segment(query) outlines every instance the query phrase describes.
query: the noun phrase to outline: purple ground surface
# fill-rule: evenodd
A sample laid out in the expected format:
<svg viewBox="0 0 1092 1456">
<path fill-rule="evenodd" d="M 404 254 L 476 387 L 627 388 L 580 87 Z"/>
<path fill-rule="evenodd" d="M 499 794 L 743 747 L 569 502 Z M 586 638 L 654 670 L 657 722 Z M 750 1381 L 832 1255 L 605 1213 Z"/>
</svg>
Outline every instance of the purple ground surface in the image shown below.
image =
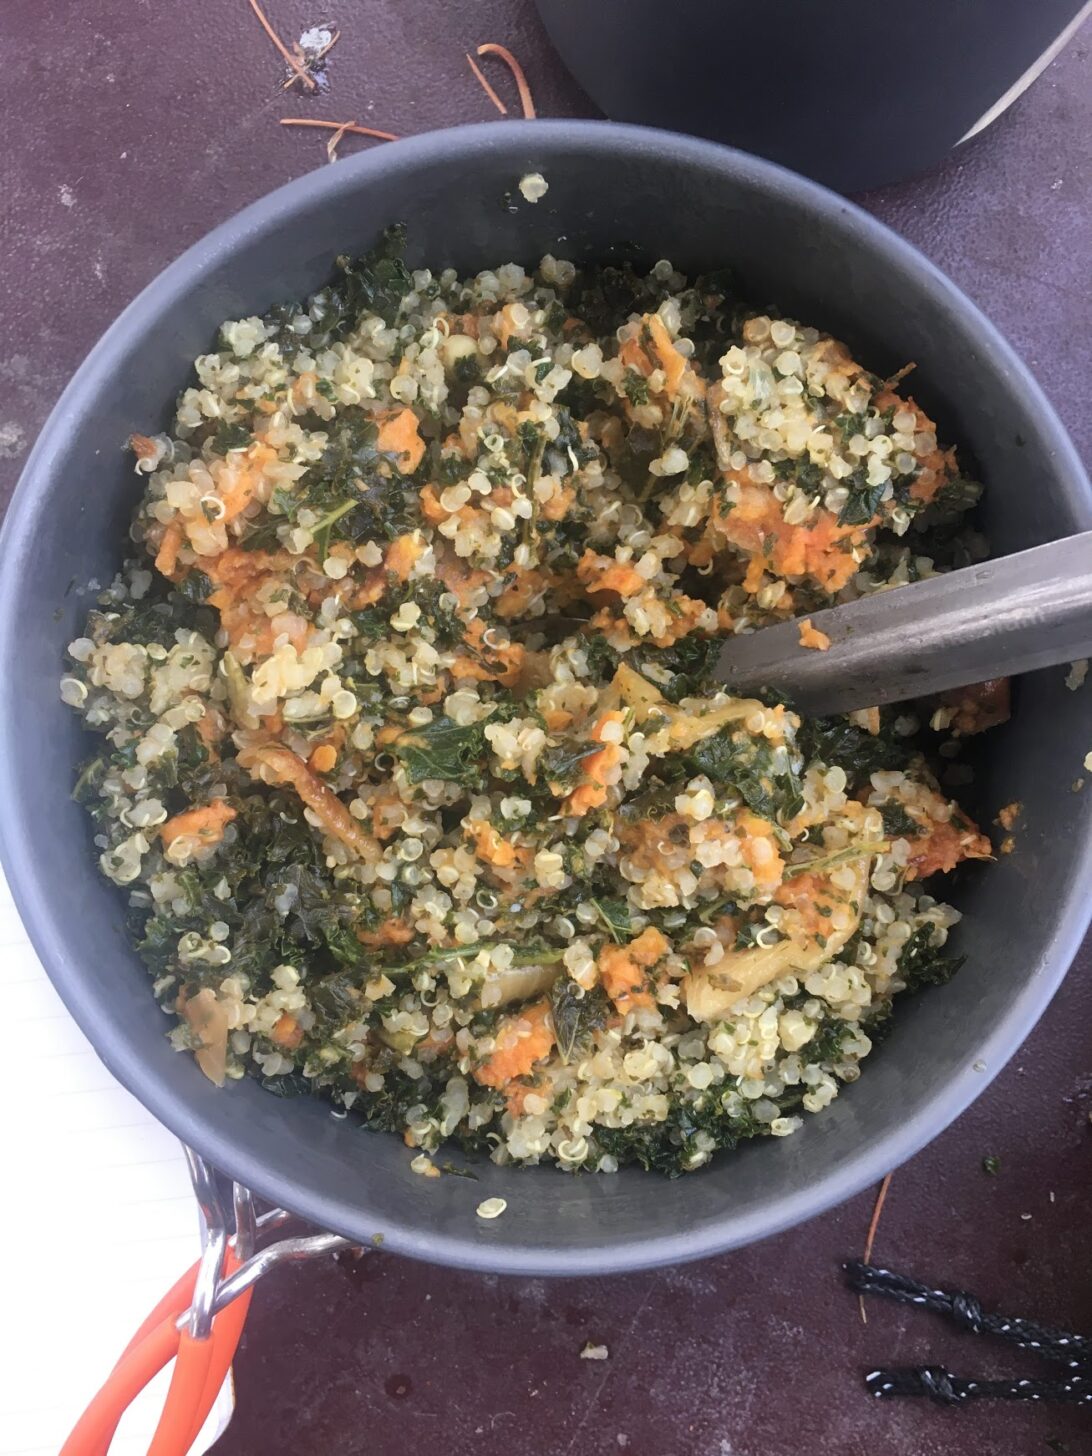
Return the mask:
<svg viewBox="0 0 1092 1456">
<path fill-rule="evenodd" d="M 488 1456 L 872 1456 L 1039 1456 L 1092 1453 L 1092 1412 L 1060 1407 L 991 1407 L 952 1413 L 919 1403 L 875 1405 L 862 1394 L 860 1372 L 877 1362 L 943 1361 L 969 1374 L 1035 1369 L 982 1342 L 951 1334 L 930 1316 L 876 1305 L 866 1327 L 838 1279 L 838 1261 L 861 1252 L 872 1194 L 756 1248 L 684 1268 L 618 1278 L 552 1282 L 455 1274 L 381 1255 L 278 1273 L 259 1290 L 237 1371 L 238 1411 L 217 1456 L 392 1456 L 429 1449 Z M 147 0 L 14 0 L 0 9 L 5 151 L 0 268 L 4 335 L 0 348 L 0 487 L 6 500 L 37 429 L 82 355 L 131 296 L 185 247 L 248 201 L 325 160 L 322 139 L 276 126 L 280 115 L 350 117 L 405 134 L 495 115 L 466 70 L 463 52 L 484 39 L 504 41 L 523 59 L 543 116 L 595 114 L 550 51 L 528 0 L 369 0 L 338 13 L 345 34 L 330 59 L 328 94 L 312 102 L 284 96 L 281 67 L 243 0 L 196 0 L 175 7 Z M 877 1259 L 978 1293 L 986 1302 L 1092 1332 L 1092 1270 L 1088 1238 L 1092 1095 L 1092 957 L 1089 946 L 1023 1051 L 963 1118 L 895 1176 L 876 1244 Z M 1036 371 L 1087 461 L 1092 454 L 1089 264 L 1092 259 L 1092 31 L 1088 27 L 1011 112 L 941 171 L 867 196 L 864 204 L 931 256 L 987 311 Z M 322 17 L 308 0 L 268 0 L 287 38 Z M 578 1358 L 588 1340 L 608 1347 L 603 1363 Z M 982 1170 L 984 1155 L 1001 1159 L 995 1176 Z"/>
</svg>

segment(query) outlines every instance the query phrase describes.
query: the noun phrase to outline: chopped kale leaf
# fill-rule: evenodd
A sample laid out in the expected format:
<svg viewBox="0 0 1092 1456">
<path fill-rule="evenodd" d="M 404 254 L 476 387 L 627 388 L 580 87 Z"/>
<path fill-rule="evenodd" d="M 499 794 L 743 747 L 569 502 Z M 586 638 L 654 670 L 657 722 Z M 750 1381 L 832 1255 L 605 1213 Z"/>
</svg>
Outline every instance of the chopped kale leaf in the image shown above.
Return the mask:
<svg viewBox="0 0 1092 1456">
<path fill-rule="evenodd" d="M 675 1104 L 664 1121 L 653 1124 L 636 1123 L 624 1128 L 594 1127 L 594 1138 L 601 1151 L 615 1157 L 620 1164 L 636 1162 L 646 1169 L 675 1177 L 708 1158 L 704 1140 L 711 1138 L 716 1148 L 733 1149 L 740 1141 L 767 1132 L 768 1124 L 758 1122 L 746 1104 L 737 1113 L 726 1110 L 723 1098 L 708 1093 L 698 1100 Z M 699 1143 L 698 1134 L 706 1135 Z"/>
<path fill-rule="evenodd" d="M 898 960 L 897 973 L 906 983 L 907 990 L 917 990 L 924 986 L 945 984 L 965 962 L 965 956 L 945 956 L 940 948 L 933 946 L 932 941 L 934 930 L 929 924 L 922 926 L 912 934 L 903 947 Z"/>
<path fill-rule="evenodd" d="M 204 603 L 214 590 L 213 583 L 206 573 L 198 569 L 192 569 L 177 588 L 180 594 L 189 601 L 199 604 Z"/>
<path fill-rule="evenodd" d="M 851 474 L 843 483 L 848 495 L 837 520 L 840 525 L 866 525 L 871 522 L 878 512 L 885 493 L 886 483 L 872 485 L 868 483 L 865 473 L 861 468 Z"/>
<path fill-rule="evenodd" d="M 588 663 L 589 671 L 593 681 L 606 681 L 612 677 L 620 660 L 620 656 L 610 645 L 604 636 L 596 634 L 581 637 L 580 644 Z"/>
<path fill-rule="evenodd" d="M 797 742 L 807 760 L 817 760 L 827 766 L 840 766 L 847 774 L 849 792 L 854 792 L 867 785 L 873 772 L 905 768 L 912 756 L 912 751 L 905 740 L 895 735 L 887 724 L 882 724 L 880 733 L 872 735 L 841 717 L 806 719 L 799 730 Z"/>
<path fill-rule="evenodd" d="M 585 1046 L 594 1031 L 604 1026 L 612 1013 L 612 1007 L 604 991 L 598 986 L 586 991 L 582 990 L 569 976 L 563 974 L 554 982 L 550 995 L 551 1011 L 558 1048 L 563 1060 L 569 1062 L 575 1051 Z"/>
<path fill-rule="evenodd" d="M 649 387 L 647 378 L 636 370 L 627 369 L 623 379 L 623 390 L 630 403 L 636 406 L 648 405 L 649 400 Z"/>
<path fill-rule="evenodd" d="M 415 784 L 430 779 L 476 787 L 481 785 L 486 748 L 485 727 L 488 719 L 464 726 L 458 725 L 448 716 L 438 716 L 425 726 L 406 730 L 391 747 L 402 762 L 410 782 Z"/>
<path fill-rule="evenodd" d="M 885 838 L 915 838 L 921 834 L 921 828 L 916 822 L 897 801 L 890 801 L 880 806 Z"/>
<path fill-rule="evenodd" d="M 566 741 L 543 751 L 539 759 L 540 779 L 550 785 L 553 790 L 564 792 L 573 787 L 579 779 L 582 762 L 602 750 L 602 745 L 597 742 L 576 742 Z"/>
<path fill-rule="evenodd" d="M 798 813 L 803 804 L 800 781 L 789 767 L 777 772 L 773 766 L 773 748 L 765 739 L 755 738 L 740 729 L 725 728 L 678 756 L 686 772 L 706 775 L 717 790 L 733 785 L 752 812 L 772 821 L 786 822 Z"/>
<path fill-rule="evenodd" d="M 634 656 L 634 665 L 639 672 L 647 665 L 661 668 L 672 674 L 671 682 L 659 685 L 665 698 L 674 704 L 684 697 L 698 695 L 709 690 L 709 678 L 723 644 L 723 638 L 702 636 L 696 633 L 689 633 L 673 645 L 665 648 L 647 648 Z"/>
<path fill-rule="evenodd" d="M 217 424 L 213 437 L 213 445 L 218 453 L 225 455 L 232 450 L 244 448 L 249 445 L 253 437 L 251 427 L 243 422 L 229 422 L 221 419 Z"/>
<path fill-rule="evenodd" d="M 632 927 L 629 903 L 625 899 L 597 898 L 591 901 L 599 917 L 613 940 L 618 943 L 632 935 Z"/>
</svg>

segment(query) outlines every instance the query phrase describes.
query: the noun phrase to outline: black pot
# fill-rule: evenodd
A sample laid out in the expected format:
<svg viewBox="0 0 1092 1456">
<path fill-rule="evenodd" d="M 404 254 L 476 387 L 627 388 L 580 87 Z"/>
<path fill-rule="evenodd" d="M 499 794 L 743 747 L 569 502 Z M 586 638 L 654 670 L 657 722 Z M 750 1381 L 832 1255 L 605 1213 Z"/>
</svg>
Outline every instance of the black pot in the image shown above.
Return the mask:
<svg viewBox="0 0 1092 1456">
<path fill-rule="evenodd" d="M 856 192 L 899 180 L 936 164 L 1004 112 L 1044 70 L 1092 13 L 1088 0 L 918 0 L 910 8 L 868 0 L 716 0 L 675 0 L 668 10 L 661 0 L 535 0 L 546 29 L 565 63 L 590 98 L 613 120 L 673 128 L 752 151 L 842 191 Z"/>
<path fill-rule="evenodd" d="M 1092 527 L 1092 493 L 1069 441 L 1035 382 L 976 308 L 911 248 L 848 203 L 776 167 L 704 142 L 602 123 L 488 123 L 411 139 L 320 169 L 250 207 L 172 264 L 125 312 L 83 364 L 42 432 L 9 513 L 0 549 L 0 658 L 6 665 L 0 697 L 0 816 L 6 872 L 36 948 L 65 1001 L 111 1070 L 160 1119 L 225 1172 L 323 1227 L 439 1263 L 536 1274 L 616 1271 L 703 1256 L 772 1234 L 858 1192 L 937 1134 L 985 1087 L 1039 1017 L 1073 956 L 1086 923 L 1092 864 L 1092 794 L 1070 791 L 1092 741 L 1092 696 L 1067 691 L 1061 669 L 1023 679 L 1013 722 L 987 737 L 977 793 L 985 806 L 1021 799 L 1024 825 L 1014 854 L 967 873 L 950 895 L 966 914 L 957 942 L 969 962 L 951 984 L 900 1004 L 891 1035 L 867 1062 L 864 1077 L 790 1139 L 757 1142 L 675 1182 L 629 1169 L 611 1178 L 478 1166 L 479 1180 L 418 1178 L 399 1139 L 362 1131 L 318 1100 L 278 1100 L 250 1080 L 218 1090 L 169 1045 L 144 969 L 124 938 L 122 898 L 98 874 L 86 813 L 68 797 L 87 741 L 57 694 L 65 644 L 83 628 L 89 578 L 112 579 L 140 485 L 122 448 L 130 431 L 164 428 L 194 356 L 210 348 L 217 324 L 311 292 L 327 278 L 336 252 L 363 249 L 390 220 L 408 222 L 412 262 L 471 269 L 554 254 L 603 259 L 620 241 L 688 268 L 732 265 L 752 299 L 771 302 L 839 336 L 880 375 L 915 360 L 914 392 L 947 437 L 966 447 L 987 483 L 983 524 L 998 554 Z M 529 170 L 545 174 L 550 192 L 535 206 L 521 201 L 517 182 Z M 498 1194 L 509 1201 L 505 1216 L 488 1223 L 474 1216 L 479 1201 Z"/>
</svg>

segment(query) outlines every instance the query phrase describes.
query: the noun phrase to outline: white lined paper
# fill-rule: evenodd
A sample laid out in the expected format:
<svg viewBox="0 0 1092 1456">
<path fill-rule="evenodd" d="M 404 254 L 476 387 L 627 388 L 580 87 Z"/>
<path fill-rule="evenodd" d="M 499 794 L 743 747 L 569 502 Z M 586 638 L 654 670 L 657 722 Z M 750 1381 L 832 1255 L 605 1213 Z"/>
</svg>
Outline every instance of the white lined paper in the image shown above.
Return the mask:
<svg viewBox="0 0 1092 1456">
<path fill-rule="evenodd" d="M 0 1206 L 0 1236 L 5 1253 L 6 1321 L 4 1376 L 0 1383 L 0 1456 L 55 1456 L 67 1434 L 143 1319 L 200 1252 L 198 1215 L 180 1145 L 107 1071 L 67 1012 L 40 965 L 21 924 L 5 882 L 0 877 L 0 972 L 6 1029 L 0 1105 L 0 1133 L 8 1171 Z M 170 1372 L 163 1372 L 130 1408 L 111 1446 L 111 1456 L 145 1456 L 165 1395 Z M 234 1404 L 229 1378 L 191 1452 L 204 1453 L 226 1426 Z"/>
</svg>

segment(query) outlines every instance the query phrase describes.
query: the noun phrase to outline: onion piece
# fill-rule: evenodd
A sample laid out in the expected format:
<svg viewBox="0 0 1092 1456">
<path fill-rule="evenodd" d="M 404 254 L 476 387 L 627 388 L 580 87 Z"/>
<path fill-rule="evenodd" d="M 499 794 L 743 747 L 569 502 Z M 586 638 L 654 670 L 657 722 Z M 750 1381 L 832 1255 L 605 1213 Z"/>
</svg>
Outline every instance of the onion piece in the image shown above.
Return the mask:
<svg viewBox="0 0 1092 1456">
<path fill-rule="evenodd" d="M 483 1010 L 530 999 L 549 990 L 562 972 L 557 964 L 541 965 L 515 966 L 502 970 L 491 969 L 486 975 L 480 989 L 479 1000 Z"/>
<path fill-rule="evenodd" d="M 222 1086 L 225 1080 L 228 1029 L 228 1014 L 226 1008 L 218 1001 L 214 991 L 206 987 L 178 1007 L 193 1035 L 201 1042 L 195 1053 L 195 1060 L 205 1076 L 217 1086 Z"/>
<path fill-rule="evenodd" d="M 733 699 L 704 713 L 692 714 L 668 702 L 653 684 L 623 662 L 618 668 L 612 684 L 625 704 L 632 709 L 638 723 L 642 723 L 652 716 L 667 720 L 670 749 L 681 750 L 691 747 L 729 724 L 744 721 L 753 713 L 763 711 L 764 704 L 752 699 Z"/>
<path fill-rule="evenodd" d="M 835 959 L 857 929 L 873 861 L 873 855 L 863 848 L 859 857 L 842 866 L 853 874 L 853 885 L 846 889 L 829 889 L 830 899 L 852 911 L 846 924 L 837 930 L 830 930 L 821 945 L 816 937 L 792 936 L 768 947 L 759 946 L 741 951 L 730 951 L 713 967 L 692 970 L 683 981 L 687 1012 L 695 1020 L 709 1023 L 724 1017 L 735 1004 L 783 975 L 808 975 Z"/>
</svg>

